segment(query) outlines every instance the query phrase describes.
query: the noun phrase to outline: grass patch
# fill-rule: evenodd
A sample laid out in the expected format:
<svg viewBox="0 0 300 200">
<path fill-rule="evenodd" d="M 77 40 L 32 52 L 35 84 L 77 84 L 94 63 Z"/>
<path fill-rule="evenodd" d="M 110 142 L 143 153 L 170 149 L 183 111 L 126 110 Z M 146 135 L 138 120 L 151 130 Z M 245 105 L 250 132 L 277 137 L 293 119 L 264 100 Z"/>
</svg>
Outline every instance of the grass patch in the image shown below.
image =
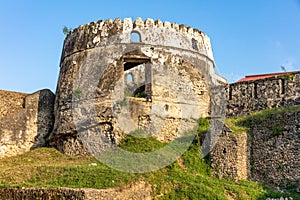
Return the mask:
<svg viewBox="0 0 300 200">
<path fill-rule="evenodd" d="M 128 184 L 138 180 L 143 180 L 151 184 L 153 187 L 155 199 L 227 199 L 231 198 L 238 199 L 266 199 L 266 197 L 292 197 L 297 200 L 297 193 L 292 193 L 288 194 L 276 192 L 259 183 L 247 181 L 235 181 L 216 178 L 212 175 L 209 160 L 201 157 L 201 147 L 199 142 L 195 140 L 184 154 L 177 161 L 166 167 L 156 171 L 142 174 L 137 174 L 121 172 L 107 167 L 99 162 L 94 157 L 87 157 L 69 156 L 61 154 L 57 150 L 49 148 L 41 148 L 13 157 L 0 159 L 0 187 L 34 187 L 38 188 L 43 187 L 51 188 L 56 187 L 87 188 L 104 188 L 120 186 Z M 128 151 L 138 152 L 153 151 L 166 145 L 152 138 L 137 138 L 132 136 L 128 136 L 122 140 L 120 147 Z M 209 122 L 204 120 L 199 120 L 199 126 L 197 130 L 202 132 L 207 130 Z"/>
<path fill-rule="evenodd" d="M 163 143 L 159 142 L 159 141 L 152 137 L 146 138 L 138 138 L 131 135 L 127 135 L 121 142 L 120 146 L 125 150 L 128 151 L 137 153 L 152 152 L 165 146 L 167 144 Z"/>
<path fill-rule="evenodd" d="M 247 121 L 247 117 L 235 117 L 231 118 L 226 118 L 225 120 L 225 124 L 235 133 L 240 133 L 245 131 L 249 131 L 250 129 L 250 127 L 245 125 L 242 125 L 242 124 L 246 119 Z"/>
<path fill-rule="evenodd" d="M 225 119 L 225 124 L 235 133 L 240 133 L 242 132 L 251 130 L 251 128 L 256 126 L 258 124 L 264 124 L 265 127 L 269 129 L 269 134 L 272 136 L 277 136 L 283 133 L 284 129 L 284 126 L 288 123 L 284 117 L 278 118 L 279 117 L 289 112 L 298 111 L 300 110 L 300 106 L 291 106 L 284 108 L 266 109 L 262 111 L 253 113 L 249 115 L 245 116 L 235 117 Z"/>
</svg>

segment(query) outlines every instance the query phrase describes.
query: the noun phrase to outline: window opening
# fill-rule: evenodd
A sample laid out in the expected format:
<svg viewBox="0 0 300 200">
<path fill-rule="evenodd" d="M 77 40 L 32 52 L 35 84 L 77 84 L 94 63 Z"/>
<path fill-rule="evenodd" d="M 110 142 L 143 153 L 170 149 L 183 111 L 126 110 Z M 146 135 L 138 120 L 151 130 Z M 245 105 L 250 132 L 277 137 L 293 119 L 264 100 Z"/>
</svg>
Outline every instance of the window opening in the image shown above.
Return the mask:
<svg viewBox="0 0 300 200">
<path fill-rule="evenodd" d="M 141 42 L 141 36 L 139 32 L 133 31 L 132 33 L 131 31 L 130 38 L 131 42 L 138 42 L 136 43 Z"/>
<path fill-rule="evenodd" d="M 257 98 L 257 83 L 254 83 L 254 87 L 253 90 L 254 88 L 253 95 L 256 100 Z"/>
<path fill-rule="evenodd" d="M 133 78 L 132 74 L 128 74 L 127 77 L 127 83 L 132 83 L 133 82 Z"/>
<path fill-rule="evenodd" d="M 192 48 L 197 51 L 198 51 L 198 47 L 197 40 L 196 41 L 193 37 L 192 39 Z"/>
</svg>

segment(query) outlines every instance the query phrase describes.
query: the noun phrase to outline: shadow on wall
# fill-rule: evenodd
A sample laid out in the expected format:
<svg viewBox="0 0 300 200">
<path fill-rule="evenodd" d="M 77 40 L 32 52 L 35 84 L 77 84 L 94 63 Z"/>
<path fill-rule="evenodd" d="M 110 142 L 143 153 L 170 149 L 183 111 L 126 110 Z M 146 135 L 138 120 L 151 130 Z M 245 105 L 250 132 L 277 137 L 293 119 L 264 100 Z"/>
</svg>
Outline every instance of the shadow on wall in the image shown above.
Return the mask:
<svg viewBox="0 0 300 200">
<path fill-rule="evenodd" d="M 32 94 L 28 94 L 6 91 L 0 91 L 0 158 L 20 154 L 35 148 L 46 146 L 46 136 L 52 131 L 54 120 L 54 116 L 53 112 L 55 95 L 49 90 L 45 89 L 36 92 Z"/>
<path fill-rule="evenodd" d="M 47 139 L 53 128 L 54 122 L 54 107 L 55 95 L 49 90 L 42 90 L 40 91 L 39 92 L 38 106 L 37 119 L 37 134 L 35 137 L 34 143 L 31 148 L 31 149 L 48 146 L 47 141 Z"/>
</svg>

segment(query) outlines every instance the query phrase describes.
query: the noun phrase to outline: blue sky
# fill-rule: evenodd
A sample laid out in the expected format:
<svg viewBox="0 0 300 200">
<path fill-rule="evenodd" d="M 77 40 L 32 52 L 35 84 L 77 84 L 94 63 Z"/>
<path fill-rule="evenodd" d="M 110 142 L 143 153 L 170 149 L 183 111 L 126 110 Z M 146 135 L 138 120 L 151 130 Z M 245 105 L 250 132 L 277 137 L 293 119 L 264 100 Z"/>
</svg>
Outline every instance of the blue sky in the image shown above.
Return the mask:
<svg viewBox="0 0 300 200">
<path fill-rule="evenodd" d="M 48 88 L 55 92 L 59 69 L 59 63 L 64 37 L 61 29 L 65 26 L 74 28 L 80 25 L 101 19 L 115 18 L 136 17 L 159 19 L 195 27 L 204 32 L 210 36 L 217 68 L 217 72 L 226 77 L 229 82 L 235 81 L 244 76 L 252 74 L 269 73 L 281 71 L 280 65 L 285 66 L 288 71 L 295 71 L 300 70 L 300 0 L 205 0 L 178 1 L 174 0 L 130 1 L 119 0 L 109 1 L 74 1 L 54 0 L 50 1 L 30 0 L 25 1 L 3 0 L 0 4 L 0 23 L 1 27 L 0 36 L 0 89 L 31 93 L 40 89 Z"/>
</svg>

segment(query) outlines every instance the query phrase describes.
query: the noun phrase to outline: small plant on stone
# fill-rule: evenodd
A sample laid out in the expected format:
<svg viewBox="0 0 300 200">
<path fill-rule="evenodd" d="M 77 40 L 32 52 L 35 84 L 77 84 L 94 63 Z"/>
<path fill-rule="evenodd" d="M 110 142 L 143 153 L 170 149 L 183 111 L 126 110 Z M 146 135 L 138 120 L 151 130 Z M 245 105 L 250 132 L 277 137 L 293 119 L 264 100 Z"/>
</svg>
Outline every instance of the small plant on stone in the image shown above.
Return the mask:
<svg viewBox="0 0 300 200">
<path fill-rule="evenodd" d="M 77 99 L 79 99 L 81 97 L 82 91 L 80 88 L 78 88 L 76 89 L 74 94 Z"/>
<path fill-rule="evenodd" d="M 122 100 L 116 103 L 118 104 L 122 107 L 126 106 L 127 104 L 127 100 L 125 96 L 123 99 L 124 100 Z"/>
<path fill-rule="evenodd" d="M 276 123 L 273 128 L 273 129 L 270 134 L 273 136 L 277 136 L 282 134 L 284 130 L 284 128 L 282 124 Z"/>
<path fill-rule="evenodd" d="M 126 89 L 124 91 L 124 96 L 127 97 L 132 97 L 133 95 L 133 94 L 130 90 Z"/>
<path fill-rule="evenodd" d="M 279 161 L 277 170 L 280 172 L 283 172 L 284 166 L 283 161 Z"/>
<path fill-rule="evenodd" d="M 289 80 L 293 80 L 295 76 L 295 74 L 288 73 L 281 76 L 281 77 Z"/>
<path fill-rule="evenodd" d="M 66 27 L 68 26 L 64 26 L 62 32 L 63 30 L 63 32 L 65 36 L 69 34 L 68 33 L 73 29 Z"/>
<path fill-rule="evenodd" d="M 137 98 L 146 98 L 147 96 L 145 92 L 139 92 L 134 96 Z"/>
</svg>

